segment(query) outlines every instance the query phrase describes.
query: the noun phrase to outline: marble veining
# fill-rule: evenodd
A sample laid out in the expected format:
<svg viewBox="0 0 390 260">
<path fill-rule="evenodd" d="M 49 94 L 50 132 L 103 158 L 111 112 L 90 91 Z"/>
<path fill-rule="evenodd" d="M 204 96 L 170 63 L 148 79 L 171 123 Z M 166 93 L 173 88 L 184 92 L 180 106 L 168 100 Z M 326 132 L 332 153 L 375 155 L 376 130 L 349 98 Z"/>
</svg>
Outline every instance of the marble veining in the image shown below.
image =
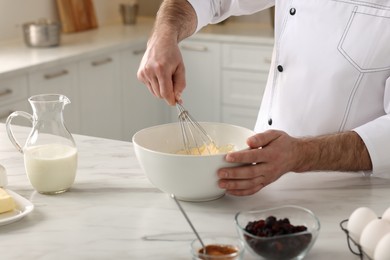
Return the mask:
<svg viewBox="0 0 390 260">
<path fill-rule="evenodd" d="M 79 166 L 75 183 L 68 192 L 58 195 L 43 195 L 34 191 L 26 176 L 23 164 L 23 156 L 12 146 L 6 134 L 4 124 L 0 124 L 0 162 L 8 171 L 9 189 L 30 200 L 35 206 L 34 211 L 19 221 L 5 226 L 0 226 L 0 249 L 1 259 L 13 260 L 28 259 L 190 259 L 189 244 L 194 235 L 172 199 L 157 189 L 147 180 L 138 163 L 131 142 L 111 140 L 87 136 L 74 135 L 79 151 Z M 348 250 L 345 235 L 339 227 L 339 222 L 347 218 L 354 209 L 361 206 L 369 206 L 380 216 L 389 205 L 390 179 L 378 177 L 362 177 L 360 173 L 318 172 L 302 174 L 287 174 L 278 181 L 252 196 L 246 197 L 238 197 L 226 196 L 214 201 L 198 203 L 182 202 L 183 207 L 201 235 L 220 233 L 235 236 L 234 216 L 237 211 L 259 208 L 265 208 L 289 204 L 293 204 L 305 207 L 313 211 L 321 220 L 321 229 L 319 237 L 307 258 L 316 260 L 335 259 L 359 259 Z M 30 129 L 15 126 L 14 131 L 17 138 L 25 137 Z M 247 251 L 245 259 L 254 259 Z"/>
</svg>

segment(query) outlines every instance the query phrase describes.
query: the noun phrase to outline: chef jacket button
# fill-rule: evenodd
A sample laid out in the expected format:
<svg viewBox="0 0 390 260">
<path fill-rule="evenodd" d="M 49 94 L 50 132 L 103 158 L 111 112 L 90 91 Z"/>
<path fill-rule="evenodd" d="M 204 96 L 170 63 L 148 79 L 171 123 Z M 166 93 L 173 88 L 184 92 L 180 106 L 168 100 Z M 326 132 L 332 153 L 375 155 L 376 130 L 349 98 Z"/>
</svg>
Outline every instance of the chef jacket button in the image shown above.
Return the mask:
<svg viewBox="0 0 390 260">
<path fill-rule="evenodd" d="M 283 66 L 282 65 L 278 65 L 277 68 L 279 72 L 283 72 Z"/>
<path fill-rule="evenodd" d="M 272 118 L 269 118 L 268 121 L 268 125 L 270 125 L 271 127 L 272 123 Z"/>
<path fill-rule="evenodd" d="M 295 15 L 296 11 L 296 9 L 295 8 L 291 8 L 290 11 L 290 15 Z"/>
</svg>

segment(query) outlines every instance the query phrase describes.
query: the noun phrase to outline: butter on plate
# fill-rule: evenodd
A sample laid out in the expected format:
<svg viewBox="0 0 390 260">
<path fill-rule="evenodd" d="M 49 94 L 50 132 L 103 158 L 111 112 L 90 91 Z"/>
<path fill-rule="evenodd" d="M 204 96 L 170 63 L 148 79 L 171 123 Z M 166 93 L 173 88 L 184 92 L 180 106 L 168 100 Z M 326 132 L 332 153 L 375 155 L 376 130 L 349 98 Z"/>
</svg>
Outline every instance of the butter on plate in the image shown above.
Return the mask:
<svg viewBox="0 0 390 260">
<path fill-rule="evenodd" d="M 0 188 L 0 214 L 3 213 L 13 210 L 16 207 L 14 199 L 7 193 L 4 189 Z"/>
</svg>

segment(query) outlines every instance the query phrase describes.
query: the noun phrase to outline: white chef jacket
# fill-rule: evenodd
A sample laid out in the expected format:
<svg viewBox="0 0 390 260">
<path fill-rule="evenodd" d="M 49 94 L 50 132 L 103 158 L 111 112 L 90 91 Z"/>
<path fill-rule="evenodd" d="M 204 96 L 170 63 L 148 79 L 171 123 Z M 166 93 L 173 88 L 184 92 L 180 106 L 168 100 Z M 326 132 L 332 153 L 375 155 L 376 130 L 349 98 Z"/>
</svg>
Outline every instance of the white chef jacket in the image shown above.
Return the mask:
<svg viewBox="0 0 390 260">
<path fill-rule="evenodd" d="M 295 137 L 312 136 L 341 132 L 347 130 L 354 130 L 360 135 L 367 147 L 372 161 L 374 174 L 385 173 L 390 176 L 390 6 L 390 0 L 214 0 L 188 0 L 195 9 L 198 19 L 198 30 L 210 23 L 216 23 L 232 15 L 250 14 L 275 5 L 275 44 L 269 76 L 255 128 L 256 133 L 272 128 L 282 130 Z"/>
</svg>

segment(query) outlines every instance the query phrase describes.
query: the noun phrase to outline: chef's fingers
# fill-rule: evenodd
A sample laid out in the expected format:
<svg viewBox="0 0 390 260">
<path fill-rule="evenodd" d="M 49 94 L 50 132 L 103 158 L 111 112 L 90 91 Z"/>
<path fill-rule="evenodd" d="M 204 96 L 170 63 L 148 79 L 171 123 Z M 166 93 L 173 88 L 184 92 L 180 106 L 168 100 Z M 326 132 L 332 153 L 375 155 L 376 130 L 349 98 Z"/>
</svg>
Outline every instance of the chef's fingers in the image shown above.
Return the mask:
<svg viewBox="0 0 390 260">
<path fill-rule="evenodd" d="M 182 101 L 181 96 L 183 91 L 186 86 L 185 73 L 185 68 L 183 63 L 180 63 L 177 68 L 174 74 L 172 79 L 173 81 L 173 88 L 175 99 L 178 103 L 182 103 Z"/>
<path fill-rule="evenodd" d="M 261 147 L 260 149 L 254 148 L 256 149 L 251 149 L 233 152 L 229 152 L 225 157 L 226 162 L 230 162 L 249 163 L 247 164 L 254 163 L 267 162 L 268 160 L 269 154 L 267 154 Z"/>
<path fill-rule="evenodd" d="M 185 71 L 184 64 L 180 63 L 172 75 L 169 70 L 161 71 L 157 74 L 159 83 L 159 89 L 161 97 L 164 98 L 169 105 L 174 105 L 178 102 L 181 103 L 181 94 L 185 86 Z"/>
<path fill-rule="evenodd" d="M 154 91 L 152 85 L 153 84 L 149 81 L 146 83 L 144 84 L 146 85 L 148 89 L 151 94 L 157 97 L 157 95 Z"/>
<path fill-rule="evenodd" d="M 137 76 L 138 80 L 146 85 L 151 94 L 152 94 L 157 97 L 160 97 L 158 89 L 159 89 L 158 84 L 158 82 L 155 76 L 154 77 L 153 69 L 150 68 L 150 67 L 143 64 L 144 62 L 142 61 L 140 66 L 137 72 Z M 144 56 L 143 61 L 145 58 Z"/>
<path fill-rule="evenodd" d="M 250 163 L 254 163 L 274 161 L 280 156 L 280 152 L 275 152 L 282 146 L 273 146 L 275 148 L 271 149 L 272 143 L 277 143 L 276 140 L 282 140 L 282 138 L 287 136 L 284 132 L 276 130 L 268 130 L 268 131 L 254 135 L 247 140 L 248 145 L 253 149 L 250 149 L 228 153 L 225 158 L 226 161 L 231 162 Z M 285 149 L 289 143 L 286 144 L 284 141 L 281 141 L 283 150 Z"/>
<path fill-rule="evenodd" d="M 140 67 L 137 72 L 137 77 L 139 81 L 146 85 L 149 89 L 149 91 L 151 87 L 150 82 L 150 81 L 146 75 L 145 71 L 143 70 L 141 66 Z"/>
<path fill-rule="evenodd" d="M 283 133 L 283 132 L 275 130 L 268 130 L 268 131 L 261 133 L 256 134 L 248 138 L 247 141 L 248 146 L 252 148 L 257 148 L 266 146 L 274 140 L 280 137 Z"/>
<path fill-rule="evenodd" d="M 180 61 L 176 68 L 175 67 L 163 69 L 164 68 L 159 67 L 155 70 L 157 79 L 159 86 L 159 96 L 166 100 L 169 105 L 175 105 L 177 101 L 181 101 L 181 94 L 185 86 L 185 71 L 184 64 Z M 155 91 L 157 89 L 154 87 Z"/>
<path fill-rule="evenodd" d="M 222 168 L 217 171 L 217 174 L 220 179 L 231 180 L 245 180 L 249 179 L 262 178 L 264 179 L 265 177 L 264 173 L 260 170 L 260 164 L 249 164 L 244 166 L 230 167 Z"/>
<path fill-rule="evenodd" d="M 257 176 L 259 177 L 248 179 L 241 179 L 227 180 L 225 179 L 219 180 L 218 184 L 220 188 L 225 189 L 227 193 L 238 196 L 242 196 L 251 195 L 257 192 L 261 189 L 266 186 L 265 178 L 264 175 Z"/>
<path fill-rule="evenodd" d="M 167 100 L 168 104 L 170 101 L 173 105 L 175 102 L 175 97 L 173 93 L 172 76 L 169 72 L 165 72 L 162 70 L 154 70 L 155 73 L 150 73 L 150 69 L 146 68 L 145 69 L 139 72 L 139 78 L 148 88 L 151 93 L 155 96 L 159 98 L 163 98 Z"/>
<path fill-rule="evenodd" d="M 168 100 L 172 98 L 170 94 L 173 92 L 172 79 L 172 74 L 171 70 L 168 66 L 163 60 L 158 61 L 156 60 L 150 60 L 148 64 L 144 68 L 152 83 L 153 90 L 157 97 L 162 98 Z"/>
<path fill-rule="evenodd" d="M 260 163 L 258 164 L 252 164 L 247 166 L 243 166 L 226 168 L 222 168 L 218 170 L 218 175 L 219 179 L 218 184 L 220 188 L 226 189 L 227 192 L 233 191 L 234 194 L 249 195 L 254 193 L 271 183 L 272 183 L 278 179 L 283 175 L 283 172 L 278 169 L 275 165 L 267 163 Z M 237 191 L 242 190 L 239 192 Z"/>
<path fill-rule="evenodd" d="M 152 79 L 150 81 L 151 86 L 152 90 L 152 93 L 159 98 L 162 98 L 162 96 L 160 92 L 160 88 L 159 81 L 157 77 L 152 77 Z"/>
</svg>

